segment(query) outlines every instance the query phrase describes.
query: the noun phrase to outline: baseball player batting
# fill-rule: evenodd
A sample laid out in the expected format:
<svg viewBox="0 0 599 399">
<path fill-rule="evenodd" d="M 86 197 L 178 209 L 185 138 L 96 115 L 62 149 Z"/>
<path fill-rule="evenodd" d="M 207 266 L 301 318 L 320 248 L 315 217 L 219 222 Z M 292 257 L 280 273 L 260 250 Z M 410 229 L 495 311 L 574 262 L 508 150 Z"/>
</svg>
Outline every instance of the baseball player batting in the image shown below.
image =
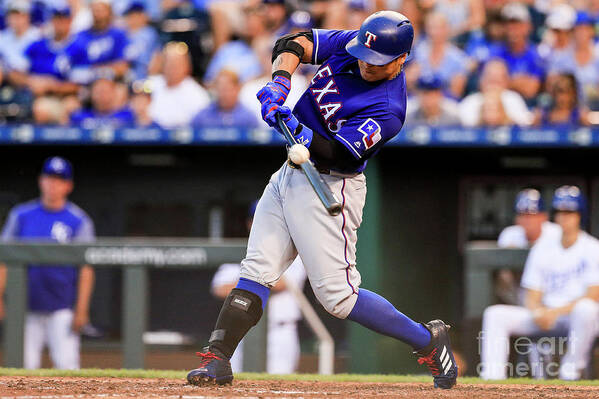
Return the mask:
<svg viewBox="0 0 599 399">
<path fill-rule="evenodd" d="M 280 37 L 273 50 L 273 80 L 256 94 L 262 105 L 262 117 L 273 128 L 280 129 L 276 121 L 277 114 L 281 115 L 298 142 L 309 148 L 311 160 L 331 189 L 342 202 L 342 214 L 333 217 L 328 214 L 302 172 L 292 163 L 285 163 L 271 178 L 258 204 L 249 239 L 246 258 L 242 262 L 239 283 L 225 301 L 206 348 L 198 354 L 202 360 L 199 367 L 189 372 L 187 379 L 192 385 L 229 384 L 233 379 L 229 359 L 242 338 L 261 317 L 270 289 L 299 253 L 316 297 L 328 312 L 341 319 L 347 318 L 377 332 L 400 340 L 413 348 L 420 364 L 426 364 L 432 373 L 435 387 L 450 388 L 455 385 L 458 371 L 450 346 L 447 324 L 437 319 L 424 324 L 413 321 L 378 294 L 359 287 L 361 280 L 356 264 L 357 230 L 361 223 L 367 183 L 363 174 L 368 159 L 377 153 L 385 143 L 398 134 L 405 120 L 406 102 L 406 87 L 403 66 L 410 51 L 414 32 L 411 22 L 401 13 L 382 11 L 371 15 L 363 23 L 359 31 L 327 30 L 319 29 Z M 300 62 L 321 65 L 310 84 L 292 111 L 283 105 L 290 90 L 290 78 Z"/>
</svg>

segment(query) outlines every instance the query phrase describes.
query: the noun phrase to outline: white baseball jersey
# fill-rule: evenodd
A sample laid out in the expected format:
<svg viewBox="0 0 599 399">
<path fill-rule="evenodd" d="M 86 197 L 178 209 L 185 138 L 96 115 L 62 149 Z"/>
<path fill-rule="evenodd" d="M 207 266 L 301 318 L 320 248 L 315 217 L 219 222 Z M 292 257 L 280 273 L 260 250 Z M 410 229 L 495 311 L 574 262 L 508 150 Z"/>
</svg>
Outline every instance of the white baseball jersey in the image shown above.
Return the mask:
<svg viewBox="0 0 599 399">
<path fill-rule="evenodd" d="M 521 284 L 524 288 L 542 291 L 543 295 L 542 301 L 545 306 L 552 308 L 563 306 L 585 295 L 590 286 L 599 285 L 599 241 L 585 232 L 581 231 L 575 243 L 568 248 L 564 248 L 561 243 L 561 239 L 543 240 L 537 243 L 531 250 L 526 263 Z"/>
<path fill-rule="evenodd" d="M 521 225 L 512 225 L 503 229 L 498 238 L 497 245 L 502 248 L 527 248 L 532 244 L 527 241 L 525 230 Z M 562 231 L 560 225 L 547 221 L 543 223 L 541 235 L 537 241 L 539 241 L 546 238 L 552 240 L 561 237 Z"/>
</svg>

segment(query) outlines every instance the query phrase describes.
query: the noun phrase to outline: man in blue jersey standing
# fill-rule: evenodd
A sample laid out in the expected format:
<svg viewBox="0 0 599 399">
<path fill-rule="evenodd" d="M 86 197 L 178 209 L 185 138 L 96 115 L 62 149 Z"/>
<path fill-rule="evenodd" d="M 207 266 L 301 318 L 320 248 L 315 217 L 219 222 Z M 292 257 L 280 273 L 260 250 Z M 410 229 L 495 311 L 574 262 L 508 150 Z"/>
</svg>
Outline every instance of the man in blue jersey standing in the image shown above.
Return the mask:
<svg viewBox="0 0 599 399">
<path fill-rule="evenodd" d="M 25 324 L 24 364 L 26 368 L 40 368 L 42 351 L 47 344 L 54 367 L 61 369 L 77 369 L 80 365 L 79 359 L 80 329 L 89 322 L 89 305 L 94 282 L 94 271 L 88 264 L 78 269 L 72 265 L 28 265 L 28 311 Z M 49 241 L 61 243 L 72 242 L 91 242 L 95 237 L 93 222 L 83 210 L 67 199 L 73 188 L 73 169 L 69 161 L 60 157 L 52 157 L 45 161 L 39 178 L 40 198 L 16 206 L 10 211 L 2 232 L 1 241 Z M 3 314 L 2 292 L 5 285 L 7 271 L 5 266 L 0 266 L 0 319 Z"/>
<path fill-rule="evenodd" d="M 377 332 L 400 340 L 413 348 L 420 364 L 426 364 L 432 373 L 435 387 L 448 389 L 456 385 L 457 367 L 450 345 L 447 325 L 439 319 L 424 324 L 413 321 L 378 294 L 359 287 L 361 280 L 356 264 L 357 230 L 361 223 L 367 183 L 363 174 L 368 158 L 376 154 L 386 142 L 399 133 L 405 120 L 406 104 L 406 88 L 403 67 L 412 44 L 414 31 L 411 22 L 399 12 L 383 11 L 372 14 L 362 24 L 359 31 L 317 30 L 282 36 L 273 49 L 273 80 L 256 94 L 262 105 L 262 116 L 269 125 L 278 129 L 274 115 L 280 113 L 297 141 L 308 147 L 312 161 L 332 190 L 342 200 L 343 212 L 337 217 L 330 217 L 312 189 L 302 171 L 287 162 L 272 177 L 259 201 L 249 239 L 246 258 L 242 262 L 239 282 L 225 301 L 207 346 L 199 355 L 202 359 L 200 366 L 188 374 L 188 382 L 198 385 L 230 383 L 233 379 L 229 359 L 239 341 L 260 318 L 271 288 L 299 253 L 316 297 L 328 312 L 341 319 L 349 319 Z M 290 79 L 300 62 L 321 65 L 310 85 L 292 111 L 283 105 L 290 90 Z"/>
</svg>

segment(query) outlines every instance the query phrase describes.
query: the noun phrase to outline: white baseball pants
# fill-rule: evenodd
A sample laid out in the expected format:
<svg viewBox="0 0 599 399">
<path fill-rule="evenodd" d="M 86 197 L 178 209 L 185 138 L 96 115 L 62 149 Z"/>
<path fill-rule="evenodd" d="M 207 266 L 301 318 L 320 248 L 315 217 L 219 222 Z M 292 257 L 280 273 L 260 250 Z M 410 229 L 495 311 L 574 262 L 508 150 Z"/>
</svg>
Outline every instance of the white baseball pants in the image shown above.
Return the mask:
<svg viewBox="0 0 599 399">
<path fill-rule="evenodd" d="M 531 311 L 524 307 L 508 305 L 493 305 L 486 309 L 483 316 L 483 326 L 479 344 L 481 351 L 481 378 L 488 379 L 507 379 L 508 362 L 510 346 L 510 336 L 521 336 L 542 334 L 542 330 L 535 324 Z M 559 318 L 556 324 L 556 328 L 563 328 L 568 331 L 568 337 L 566 343 L 567 349 L 560 362 L 559 378 L 569 380 L 580 379 L 580 371 L 587 367 L 590 357 L 590 352 L 596 336 L 599 332 L 599 304 L 593 300 L 586 298 L 579 300 L 570 314 Z M 556 345 L 557 350 L 562 345 Z M 509 369 L 512 374 L 514 369 Z"/>
<path fill-rule="evenodd" d="M 246 258 L 242 261 L 240 277 L 255 281 L 266 286 L 272 286 L 280 277 L 299 253 L 316 297 L 328 312 L 339 318 L 346 318 L 355 305 L 361 278 L 356 266 L 356 252 L 357 230 L 361 223 L 366 194 L 366 182 L 363 173 L 353 177 L 343 177 L 328 175 L 321 175 L 344 205 L 344 209 L 341 215 L 333 217 L 328 214 L 301 170 L 291 168 L 285 163 L 271 178 L 258 204 L 249 238 Z"/>
<path fill-rule="evenodd" d="M 24 350 L 24 367 L 28 369 L 35 369 L 40 368 L 43 348 L 47 345 L 54 367 L 58 369 L 79 369 L 80 365 L 79 353 L 80 345 L 80 336 L 71 329 L 73 318 L 73 311 L 70 309 L 62 309 L 57 311 L 45 313 L 37 312 L 31 312 L 27 313 L 25 323 Z"/>
</svg>

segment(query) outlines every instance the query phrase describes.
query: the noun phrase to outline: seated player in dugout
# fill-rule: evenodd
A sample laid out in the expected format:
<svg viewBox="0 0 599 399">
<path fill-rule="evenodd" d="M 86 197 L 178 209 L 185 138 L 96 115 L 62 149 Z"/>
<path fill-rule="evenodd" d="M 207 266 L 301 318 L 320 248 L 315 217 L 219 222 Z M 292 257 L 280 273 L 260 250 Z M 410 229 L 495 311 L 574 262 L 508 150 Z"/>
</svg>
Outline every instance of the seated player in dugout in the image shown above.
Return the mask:
<svg viewBox="0 0 599 399">
<path fill-rule="evenodd" d="M 515 224 L 504 228 L 501 232 L 497 241 L 497 245 L 502 248 L 527 248 L 531 247 L 542 238 L 558 238 L 561 234 L 561 227 L 557 224 L 550 221 L 541 193 L 537 190 L 532 188 L 527 188 L 522 190 L 517 194 L 514 205 L 514 210 L 516 214 L 515 220 Z M 521 304 L 518 283 L 520 275 L 509 269 L 503 269 L 498 271 L 495 282 L 495 294 L 502 303 L 517 305 Z"/>
<path fill-rule="evenodd" d="M 223 384 L 232 383 L 233 376 L 229 359 L 244 336 L 260 319 L 271 289 L 299 253 L 316 297 L 328 312 L 341 319 L 349 319 L 381 334 L 395 338 L 411 346 L 420 363 L 429 367 L 436 387 L 447 389 L 455 386 L 458 370 L 449 341 L 448 326 L 441 319 L 420 324 L 399 311 L 383 297 L 360 286 L 361 278 L 356 266 L 357 230 L 361 223 L 366 194 L 366 181 L 363 173 L 368 159 L 379 151 L 383 145 L 399 133 L 405 120 L 406 102 L 406 88 L 403 67 L 411 48 L 414 32 L 411 22 L 402 14 L 391 11 L 382 11 L 369 15 L 358 30 L 324 30 L 318 29 L 282 37 L 276 43 L 273 52 L 273 80 L 257 93 L 264 122 L 281 132 L 275 117 L 279 114 L 297 141 L 308 148 L 316 168 L 335 194 L 342 199 L 343 210 L 339 216 L 330 216 L 322 205 L 303 172 L 287 162 L 272 176 L 258 204 L 249 238 L 246 258 L 242 262 L 239 282 L 225 300 L 207 347 L 198 354 L 202 359 L 199 367 L 187 373 L 188 382 L 196 385 Z M 292 111 L 283 105 L 290 90 L 290 79 L 300 62 L 321 65 L 310 84 Z"/>
<path fill-rule="evenodd" d="M 541 334 L 548 337 L 567 335 L 567 350 L 561 359 L 558 378 L 569 380 L 579 379 L 583 370 L 588 366 L 591 348 L 599 330 L 599 241 L 581 229 L 586 217 L 586 201 L 578 186 L 562 186 L 555 191 L 552 203 L 556 222 L 564 233 L 542 239 L 533 246 L 527 259 L 521 283 L 526 292 L 524 306 L 494 305 L 487 308 L 483 315 L 481 363 L 482 367 L 481 377 L 485 379 L 506 379 L 509 372 L 518 372 L 508 364 L 510 336 L 537 335 Z M 561 345 L 555 345 L 556 350 L 561 350 Z"/>
</svg>

